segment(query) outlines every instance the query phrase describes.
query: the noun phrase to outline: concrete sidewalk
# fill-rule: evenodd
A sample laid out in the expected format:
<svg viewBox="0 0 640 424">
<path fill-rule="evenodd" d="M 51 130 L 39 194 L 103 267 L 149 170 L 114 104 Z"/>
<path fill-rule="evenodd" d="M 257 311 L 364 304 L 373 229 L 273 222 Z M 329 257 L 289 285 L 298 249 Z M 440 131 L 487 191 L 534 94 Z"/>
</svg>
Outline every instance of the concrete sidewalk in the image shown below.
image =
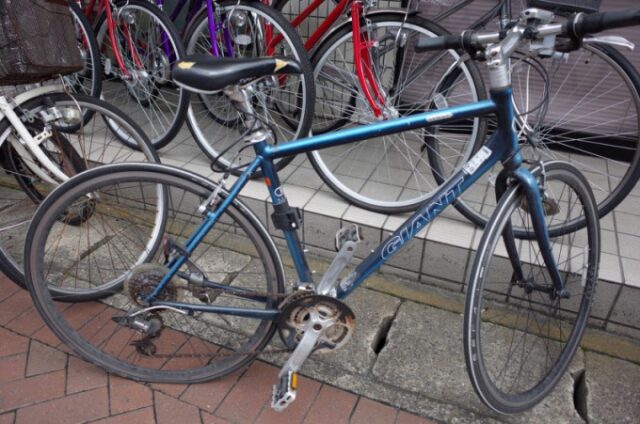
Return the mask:
<svg viewBox="0 0 640 424">
<path fill-rule="evenodd" d="M 550 396 L 533 410 L 519 416 L 497 416 L 483 406 L 472 390 L 465 368 L 462 347 L 462 295 L 419 286 L 391 275 L 381 274 L 370 279 L 366 287 L 357 290 L 347 301 L 356 314 L 357 332 L 345 348 L 332 354 L 315 356 L 305 363 L 297 401 L 283 414 L 275 414 L 267 405 L 279 365 L 286 356 L 266 356 L 248 369 L 221 380 L 199 385 L 172 385 L 140 384 L 109 375 L 72 355 L 47 329 L 32 307 L 27 293 L 18 289 L 4 277 L 0 279 L 0 423 L 83 422 L 180 422 L 185 424 L 195 422 L 317 422 L 392 423 L 435 422 L 473 423 L 480 422 L 556 423 L 639 423 L 640 404 L 636 389 L 640 386 L 640 341 L 590 329 L 570 370 Z M 320 270 L 325 263 L 315 260 L 313 267 Z"/>
</svg>

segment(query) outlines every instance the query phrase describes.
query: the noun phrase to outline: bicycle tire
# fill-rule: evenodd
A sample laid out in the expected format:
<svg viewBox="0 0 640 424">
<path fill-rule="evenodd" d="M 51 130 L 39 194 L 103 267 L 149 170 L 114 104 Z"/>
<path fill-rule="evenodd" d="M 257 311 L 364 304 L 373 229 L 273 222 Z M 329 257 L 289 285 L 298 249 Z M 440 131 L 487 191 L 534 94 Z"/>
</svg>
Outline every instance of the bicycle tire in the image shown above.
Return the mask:
<svg viewBox="0 0 640 424">
<path fill-rule="evenodd" d="M 79 31 L 77 35 L 85 61 L 84 69 L 71 75 L 63 77 L 70 87 L 76 92 L 98 98 L 100 96 L 102 87 L 102 67 L 100 57 L 100 53 L 94 32 L 91 24 L 78 5 L 70 1 L 69 5 L 71 13 Z"/>
<path fill-rule="evenodd" d="M 365 209 L 385 213 L 399 213 L 413 210 L 429 198 L 440 184 L 433 175 L 436 170 L 431 166 L 432 156 L 442 154 L 432 145 L 435 138 L 441 149 L 446 149 L 441 160 L 447 166 L 440 166 L 445 178 L 461 166 L 481 144 L 486 134 L 486 118 L 476 118 L 468 122 L 458 122 L 433 127 L 430 131 L 416 130 L 308 153 L 309 160 L 320 177 L 332 190 L 350 202 Z M 393 81 L 382 86 L 393 100 L 396 114 L 406 115 L 484 99 L 486 94 L 480 73 L 472 60 L 464 60 L 455 66 L 461 55 L 454 51 L 437 52 L 419 56 L 411 47 L 419 35 L 432 37 L 447 34 L 444 29 L 419 16 L 378 12 L 367 16 L 376 50 L 370 56 L 379 58 L 378 68 L 389 70 L 387 74 L 377 73 Z M 352 70 L 348 52 L 342 53 L 341 46 L 351 47 L 351 22 L 346 22 L 324 39 L 314 52 L 312 59 L 316 84 L 317 107 L 312 130 L 323 132 L 347 125 L 356 125 L 374 120 L 372 112 L 368 110 L 366 101 L 358 100 L 356 108 L 351 107 L 353 94 L 362 97 Z M 447 83 L 446 78 L 458 65 L 462 69 L 456 82 Z M 389 66 L 383 62 L 392 55 L 394 59 L 401 58 L 399 72 L 394 61 Z M 402 52 L 397 46 L 396 41 L 400 36 L 404 38 Z M 344 89 L 348 94 L 338 93 L 338 89 Z M 427 78 L 427 68 L 432 71 Z"/>
<path fill-rule="evenodd" d="M 538 139 L 539 146 L 536 152 L 531 149 L 531 144 L 527 142 L 521 145 L 524 158 L 531 159 L 539 156 L 544 160 L 567 160 L 576 165 L 581 172 L 586 175 L 598 201 L 598 215 L 602 218 L 614 209 L 632 190 L 640 178 L 640 74 L 622 54 L 611 46 L 596 43 L 583 45 L 581 49 L 571 53 L 567 66 L 577 74 L 561 75 L 560 85 L 556 91 L 550 93 L 551 101 L 547 108 L 558 117 L 547 124 L 542 123 L 534 130 L 543 134 Z M 492 182 L 484 185 L 477 184 L 472 194 L 463 195 L 455 205 L 457 210 L 474 224 L 484 227 L 495 206 L 492 195 Z M 525 83 L 518 84 L 518 78 L 513 76 L 516 100 Z M 575 99 L 576 93 L 583 96 L 569 105 L 565 104 L 567 98 Z M 570 232 L 586 223 L 582 222 L 564 230 Z M 594 102 L 601 106 L 595 111 L 591 109 Z M 563 129 L 560 125 L 572 125 L 573 128 Z M 609 115 L 615 116 L 612 121 L 605 121 Z M 598 118 L 598 111 L 602 111 L 603 119 Z M 559 62 L 557 73 L 562 72 Z M 593 82 L 592 75 L 600 79 Z M 592 128 L 592 135 L 587 131 Z M 520 70 L 520 74 L 527 72 Z"/>
<path fill-rule="evenodd" d="M 72 99 L 68 94 L 56 93 L 36 97 L 20 105 L 16 112 L 27 123 L 31 118 L 37 122 L 50 107 L 57 107 L 59 111 L 76 110 L 79 104 L 83 117 L 80 124 L 63 122 L 62 118 L 50 124 L 54 127 L 52 133 L 57 133 L 56 129 L 60 130 L 67 146 L 72 146 L 76 153 L 70 154 L 72 167 L 79 166 L 78 157 L 83 159 L 82 170 L 113 161 L 137 161 L 160 162 L 157 154 L 140 128 L 123 113 L 111 105 L 89 96 L 74 94 Z M 37 162 L 29 156 L 22 156 L 19 162 L 24 175 L 15 175 L 16 168 L 9 164 L 7 157 L 2 163 L 3 167 L 0 173 L 0 188 L 3 194 L 0 198 L 0 269 L 13 281 L 21 287 L 25 287 L 23 268 L 22 264 L 26 229 L 41 199 L 55 188 L 54 184 L 44 181 L 34 173 L 28 166 L 39 166 Z M 6 117 L 0 123 L 0 144 L 2 149 L 8 149 L 4 144 L 18 138 Z M 50 152 L 57 152 L 52 138 L 43 138 L 41 145 Z M 140 146 L 134 150 L 121 142 L 124 134 L 129 134 L 130 139 L 129 144 L 136 143 Z M 21 182 L 36 186 L 31 190 L 24 191 Z M 105 117 L 111 121 L 112 126 L 106 126 Z M 113 134 L 113 127 L 117 124 L 118 134 Z M 90 120 L 84 123 L 90 115 Z"/>
<path fill-rule="evenodd" d="M 275 54 L 295 58 L 301 66 L 302 74 L 279 79 L 275 77 L 265 79 L 252 85 L 251 99 L 258 115 L 262 116 L 270 128 L 269 143 L 273 145 L 307 136 L 311 127 L 315 100 L 315 89 L 311 64 L 298 34 L 280 13 L 260 2 L 227 0 L 216 4 L 219 16 L 223 18 L 233 40 L 234 57 L 254 57 L 267 55 L 260 41 L 256 42 L 254 33 L 262 29 L 262 25 L 270 24 L 273 37 L 280 35 L 284 38 L 278 45 Z M 223 94 L 205 95 L 205 94 L 192 95 L 187 115 L 188 126 L 198 146 L 217 167 L 238 175 L 255 157 L 252 148 L 238 152 L 246 145 L 238 139 L 244 128 L 242 118 Z M 212 55 L 207 10 L 203 9 L 195 18 L 186 39 L 187 52 Z M 293 160 L 294 155 L 274 161 L 277 170 L 281 169 Z M 251 26 L 245 22 L 252 22 L 255 28 L 247 30 L 235 25 L 235 21 L 244 22 L 244 27 Z M 221 39 L 219 51 L 223 56 L 230 55 Z M 263 19 L 261 25 L 256 25 L 257 19 Z M 252 41 L 245 46 L 239 42 L 248 43 L 247 36 Z M 236 163 L 230 163 L 237 153 Z M 261 176 L 260 171 L 253 176 Z"/>
<path fill-rule="evenodd" d="M 552 251 L 566 285 L 570 298 L 552 297 L 553 284 L 533 234 L 533 226 L 526 225 L 531 219 L 527 210 L 525 195 L 517 184 L 508 189 L 502 196 L 480 242 L 470 275 L 464 317 L 464 343 L 466 366 L 475 391 L 488 407 L 498 412 L 507 414 L 523 412 L 537 404 L 553 389 L 565 372 L 578 347 L 586 326 L 594 296 L 600 253 L 600 232 L 595 199 L 586 179 L 574 166 L 560 162 L 545 163 L 545 179 L 546 201 L 555 200 L 557 208 L 545 208 L 547 225 L 562 227 L 562 223 L 552 223 L 565 217 L 570 220 L 585 216 L 587 224 L 579 231 L 552 239 Z M 508 253 L 508 243 L 513 243 L 523 270 L 522 278 L 517 276 L 513 264 L 516 259 Z M 517 223 L 528 229 L 529 237 L 517 241 L 510 229 Z"/>
<path fill-rule="evenodd" d="M 103 11 L 96 21 L 96 39 L 105 64 L 101 98 L 120 108 L 139 124 L 149 137 L 154 148 L 160 149 L 168 145 L 178 134 L 183 125 L 189 102 L 189 95 L 188 91 L 173 84 L 170 77 L 171 66 L 185 56 L 184 46 L 175 26 L 165 14 L 153 4 L 139 0 L 122 0 L 115 3 L 119 14 L 113 13 L 114 19 L 118 16 L 125 16 L 127 32 L 138 33 L 131 30 L 133 23 L 139 22 L 141 34 L 139 43 L 144 42 L 148 43 L 138 49 L 147 53 L 142 64 L 145 68 L 133 72 L 135 58 L 131 59 L 126 53 L 122 55 L 128 72 L 135 75 L 128 84 L 123 77 L 117 63 L 109 55 L 114 49 L 109 39 L 105 12 Z M 160 40 L 155 37 L 148 39 L 148 34 L 144 33 L 146 25 L 158 32 Z M 169 48 L 171 57 L 167 57 L 165 47 Z M 118 32 L 118 40 L 125 38 Z"/>
<path fill-rule="evenodd" d="M 158 193 L 157 187 L 161 186 L 168 199 L 178 198 L 163 212 L 167 220 L 163 226 L 163 234 L 178 243 L 183 242 L 203 218 L 196 210 L 198 204 L 208 198 L 216 186 L 213 182 L 187 171 L 162 165 L 146 164 L 117 164 L 88 171 L 63 184 L 46 199 L 38 210 L 28 236 L 26 273 L 35 306 L 55 334 L 83 358 L 120 376 L 148 382 L 179 383 L 195 383 L 221 377 L 248 365 L 273 336 L 277 324 L 272 320 L 262 320 L 202 313 L 183 315 L 171 310 L 153 311 L 151 318 L 161 321 L 162 330 L 150 345 L 141 348 L 137 336 L 140 332 L 113 318 L 122 316 L 123 311 L 141 311 L 136 299 L 153 288 L 153 272 L 163 272 L 162 253 L 158 253 L 156 265 L 144 264 L 144 279 L 126 283 L 122 290 L 98 302 L 77 303 L 67 308 L 55 300 L 47 286 L 72 278 L 74 273 L 63 276 L 53 271 L 45 275 L 48 266 L 65 266 L 53 258 L 56 252 L 46 248 L 55 236 L 55 228 L 61 225 L 57 217 L 59 213 L 91 193 L 99 193 L 98 210 L 106 203 L 111 207 L 123 206 L 127 209 L 144 206 L 148 211 L 154 208 L 153 196 L 127 199 L 126 191 L 139 184 L 150 189 L 146 193 Z M 231 296 L 223 290 L 207 292 L 206 302 L 196 283 L 171 282 L 161 295 L 165 300 L 180 296 L 178 301 L 201 305 L 248 306 L 276 308 L 284 291 L 284 273 L 278 252 L 269 234 L 256 217 L 240 202 L 234 201 L 190 257 L 189 269 L 196 268 L 239 291 L 242 287 L 274 296 L 258 300 Z M 131 230 L 145 232 L 143 219 L 135 218 L 129 222 L 126 215 L 119 215 L 120 222 Z M 107 232 L 115 246 L 118 238 L 129 239 L 115 230 Z M 67 263 L 77 260 L 86 265 L 91 263 L 90 259 L 76 255 L 72 260 L 61 258 Z M 144 248 L 144 243 L 134 241 L 130 249 Z M 214 350 L 223 349 L 227 354 L 216 358 Z M 123 268 L 122 273 L 130 276 L 138 271 Z M 82 314 L 86 319 L 78 321 L 76 313 Z M 237 355 L 229 354 L 233 349 L 238 349 Z M 101 216 L 99 211 L 89 222 Z M 113 220 L 105 213 L 104 220 Z M 125 191 L 115 192 L 119 186 Z M 100 255 L 92 251 L 88 256 Z"/>
</svg>

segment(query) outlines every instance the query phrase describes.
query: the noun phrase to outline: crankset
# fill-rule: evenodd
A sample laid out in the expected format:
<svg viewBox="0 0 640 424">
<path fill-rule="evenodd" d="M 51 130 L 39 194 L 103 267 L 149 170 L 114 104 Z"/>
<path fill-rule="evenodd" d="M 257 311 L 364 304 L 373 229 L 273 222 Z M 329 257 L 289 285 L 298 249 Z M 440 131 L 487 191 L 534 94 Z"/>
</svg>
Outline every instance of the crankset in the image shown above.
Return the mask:
<svg viewBox="0 0 640 424">
<path fill-rule="evenodd" d="M 318 295 L 311 291 L 294 293 L 282 305 L 279 323 L 280 334 L 288 348 L 293 348 L 293 352 L 282 368 L 278 376 L 278 383 L 274 386 L 271 407 L 277 411 L 282 411 L 295 400 L 297 388 L 297 373 L 305 361 L 313 352 L 326 353 L 343 347 L 351 337 L 355 328 L 355 316 L 349 307 L 339 300 L 329 296 Z"/>
</svg>

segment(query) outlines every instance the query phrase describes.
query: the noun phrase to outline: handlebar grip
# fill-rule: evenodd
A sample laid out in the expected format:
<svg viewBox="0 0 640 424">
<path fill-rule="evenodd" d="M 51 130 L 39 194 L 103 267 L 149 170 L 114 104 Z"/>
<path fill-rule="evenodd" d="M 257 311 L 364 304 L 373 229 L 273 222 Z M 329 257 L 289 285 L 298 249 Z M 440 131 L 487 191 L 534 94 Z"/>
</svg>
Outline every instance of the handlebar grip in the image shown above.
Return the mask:
<svg viewBox="0 0 640 424">
<path fill-rule="evenodd" d="M 463 47 L 462 40 L 462 36 L 458 34 L 459 35 L 449 35 L 434 37 L 421 36 L 418 40 L 414 49 L 418 52 L 433 50 L 437 50 L 460 49 Z"/>
<path fill-rule="evenodd" d="M 635 9 L 630 9 L 584 15 L 585 14 L 579 14 L 572 18 L 568 23 L 568 30 L 570 34 L 580 38 L 587 34 L 595 33 L 609 29 L 631 26 L 636 25 L 640 25 L 640 8 Z"/>
</svg>

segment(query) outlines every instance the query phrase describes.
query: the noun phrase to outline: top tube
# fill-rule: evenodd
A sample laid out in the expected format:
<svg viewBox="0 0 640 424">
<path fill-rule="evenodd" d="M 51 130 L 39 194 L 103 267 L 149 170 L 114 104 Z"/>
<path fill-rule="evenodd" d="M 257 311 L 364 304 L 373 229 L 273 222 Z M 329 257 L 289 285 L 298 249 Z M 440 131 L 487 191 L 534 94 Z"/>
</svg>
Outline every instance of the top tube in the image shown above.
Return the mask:
<svg viewBox="0 0 640 424">
<path fill-rule="evenodd" d="M 377 137 L 429 126 L 469 118 L 473 118 L 497 112 L 497 104 L 491 99 L 422 113 L 362 126 L 358 126 L 342 130 L 296 140 L 274 146 L 266 145 L 260 154 L 266 159 L 273 159 L 321 149 Z"/>
</svg>

